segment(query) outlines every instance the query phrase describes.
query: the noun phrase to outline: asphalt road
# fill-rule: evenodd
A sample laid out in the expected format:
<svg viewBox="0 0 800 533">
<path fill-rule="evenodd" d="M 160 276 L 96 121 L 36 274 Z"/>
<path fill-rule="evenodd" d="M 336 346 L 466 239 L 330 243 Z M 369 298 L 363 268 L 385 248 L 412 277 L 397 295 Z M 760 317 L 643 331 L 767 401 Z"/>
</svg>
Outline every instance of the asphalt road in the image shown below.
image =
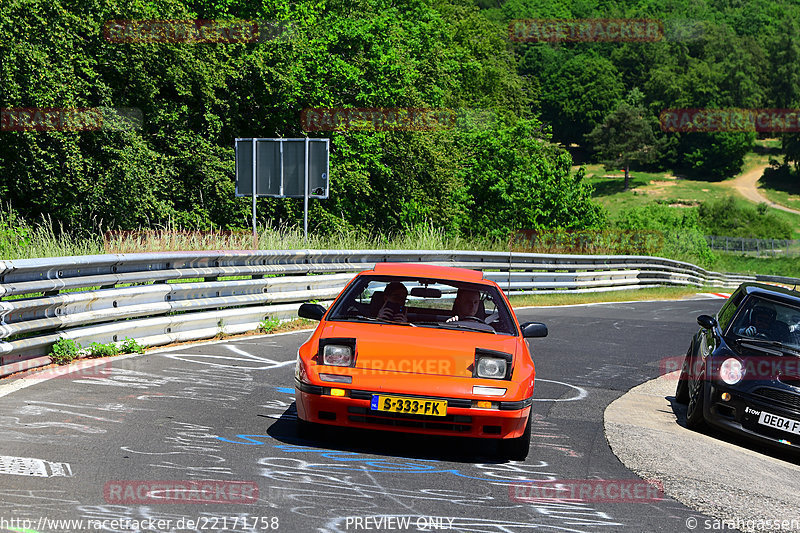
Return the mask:
<svg viewBox="0 0 800 533">
<path fill-rule="evenodd" d="M 551 335 L 531 342 L 537 369 L 531 454 L 524 463 L 497 461 L 494 442 L 357 431 L 333 431 L 322 440 L 306 441 L 296 436 L 293 397 L 293 365 L 297 349 L 310 332 L 240 339 L 104 361 L 100 366 L 45 381 L 28 378 L 0 388 L 0 531 L 292 531 L 439 531 L 521 532 L 534 531 L 690 531 L 685 522 L 699 514 L 670 498 L 656 500 L 631 488 L 640 479 L 618 461 L 606 442 L 603 427 L 604 408 L 627 390 L 664 372 L 663 360 L 683 355 L 696 325 L 695 316 L 719 309 L 719 299 L 521 309 L 519 319 L 546 321 Z M 529 501 L 531 482 L 556 480 L 577 487 L 592 486 L 593 494 L 578 501 L 561 498 Z M 187 487 L 203 480 L 217 480 L 198 499 L 212 497 L 216 502 L 186 501 L 187 492 L 164 491 L 164 480 Z M 82 520 L 59 525 L 56 520 Z"/>
</svg>

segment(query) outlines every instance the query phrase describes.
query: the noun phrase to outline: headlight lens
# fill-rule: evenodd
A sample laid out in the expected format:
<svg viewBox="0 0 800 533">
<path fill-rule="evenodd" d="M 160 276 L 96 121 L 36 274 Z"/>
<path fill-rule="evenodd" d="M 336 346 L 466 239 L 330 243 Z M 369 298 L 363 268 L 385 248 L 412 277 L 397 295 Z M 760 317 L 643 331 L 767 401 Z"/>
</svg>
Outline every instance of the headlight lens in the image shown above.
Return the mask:
<svg viewBox="0 0 800 533">
<path fill-rule="evenodd" d="M 743 376 L 742 365 L 738 359 L 734 358 L 727 358 L 722 364 L 720 368 L 720 376 L 723 382 L 729 385 L 733 385 L 741 381 Z"/>
<path fill-rule="evenodd" d="M 504 379 L 506 375 L 507 367 L 508 362 L 504 359 L 493 357 L 488 357 L 484 356 L 478 360 L 476 372 L 477 376 L 481 378 Z"/>
<path fill-rule="evenodd" d="M 344 345 L 329 344 L 324 346 L 323 353 L 323 365 L 340 366 L 351 366 L 353 361 L 353 351 L 350 346 Z"/>
</svg>

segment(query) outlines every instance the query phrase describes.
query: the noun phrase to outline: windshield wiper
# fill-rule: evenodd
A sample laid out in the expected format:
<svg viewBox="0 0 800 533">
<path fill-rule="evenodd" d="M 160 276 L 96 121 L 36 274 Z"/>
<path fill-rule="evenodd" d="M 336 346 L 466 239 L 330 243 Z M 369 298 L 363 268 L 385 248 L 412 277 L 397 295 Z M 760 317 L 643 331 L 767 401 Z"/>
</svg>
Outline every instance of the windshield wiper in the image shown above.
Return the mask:
<svg viewBox="0 0 800 533">
<path fill-rule="evenodd" d="M 474 326 L 468 324 L 458 323 L 455 321 L 453 322 L 444 322 L 436 323 L 438 327 L 445 329 L 456 329 L 454 330 L 463 329 L 473 331 L 486 333 L 497 334 L 497 332 L 490 326 L 490 330 Z"/>
<path fill-rule="evenodd" d="M 750 343 L 755 345 L 771 347 L 786 351 L 800 356 L 800 349 L 785 344 L 779 341 L 766 339 L 743 337 L 735 339 L 737 346 L 741 346 L 745 343 Z"/>
<path fill-rule="evenodd" d="M 395 325 L 401 325 L 415 327 L 415 324 L 407 322 L 403 322 L 387 320 L 375 317 L 370 317 L 363 315 L 359 314 L 355 315 L 350 314 L 348 315 L 343 315 L 340 317 L 335 317 L 341 319 L 356 319 L 356 321 L 364 322 L 364 321 L 384 324 Z"/>
</svg>

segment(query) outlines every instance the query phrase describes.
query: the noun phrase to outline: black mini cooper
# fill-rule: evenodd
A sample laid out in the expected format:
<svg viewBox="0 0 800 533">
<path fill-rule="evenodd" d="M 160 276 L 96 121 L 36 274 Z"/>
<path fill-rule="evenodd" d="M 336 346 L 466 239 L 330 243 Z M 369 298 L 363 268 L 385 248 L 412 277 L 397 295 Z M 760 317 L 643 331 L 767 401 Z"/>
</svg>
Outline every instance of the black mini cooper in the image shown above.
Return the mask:
<svg viewBox="0 0 800 533">
<path fill-rule="evenodd" d="M 707 315 L 700 315 L 697 320 L 702 329 L 694 336 L 683 364 L 675 395 L 678 402 L 688 404 L 686 426 L 698 430 L 706 423 L 765 443 L 800 452 L 800 291 L 756 283 L 745 283 L 738 288 L 720 310 L 715 318 Z"/>
</svg>

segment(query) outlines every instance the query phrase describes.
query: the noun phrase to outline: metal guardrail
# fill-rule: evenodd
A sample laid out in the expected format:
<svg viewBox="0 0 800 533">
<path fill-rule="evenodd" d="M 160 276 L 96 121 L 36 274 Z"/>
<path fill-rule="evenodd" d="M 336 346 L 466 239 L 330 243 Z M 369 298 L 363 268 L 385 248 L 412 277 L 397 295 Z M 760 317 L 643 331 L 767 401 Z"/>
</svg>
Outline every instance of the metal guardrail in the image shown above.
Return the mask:
<svg viewBox="0 0 800 533">
<path fill-rule="evenodd" d="M 312 300 L 330 301 L 356 273 L 382 262 L 421 262 L 481 270 L 510 294 L 601 291 L 672 285 L 687 285 L 732 288 L 755 277 L 710 272 L 688 263 L 647 256 L 558 255 L 500 252 L 373 250 L 330 251 L 326 250 L 294 250 L 282 251 L 173 252 L 138 254 L 123 254 L 0 261 L 0 367 L 0 376 L 51 363 L 47 356 L 54 342 L 66 337 L 82 344 L 119 342 L 128 337 L 147 347 L 256 330 L 265 318 L 294 318 L 301 302 Z"/>
</svg>

